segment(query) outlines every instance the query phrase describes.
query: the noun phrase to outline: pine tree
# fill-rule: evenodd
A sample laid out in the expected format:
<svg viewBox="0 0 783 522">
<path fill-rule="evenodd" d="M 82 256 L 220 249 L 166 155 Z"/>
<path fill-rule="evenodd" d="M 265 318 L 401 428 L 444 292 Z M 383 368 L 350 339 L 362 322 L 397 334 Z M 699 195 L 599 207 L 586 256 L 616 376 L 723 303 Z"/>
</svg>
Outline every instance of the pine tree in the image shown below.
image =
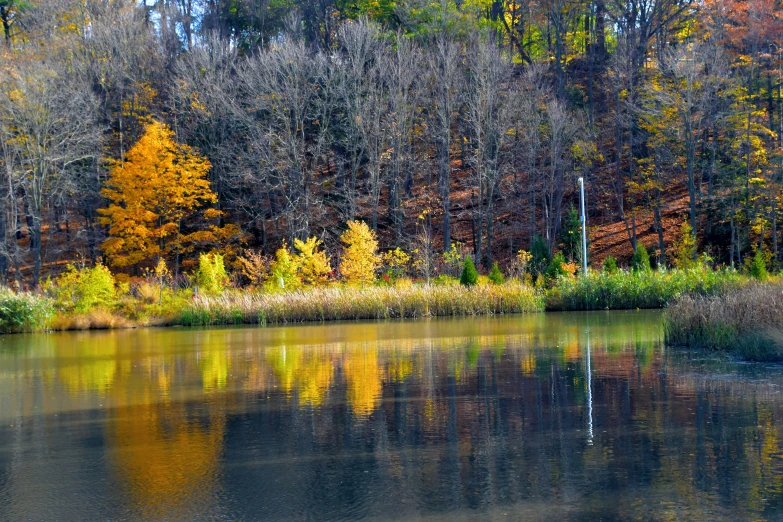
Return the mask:
<svg viewBox="0 0 783 522">
<path fill-rule="evenodd" d="M 490 271 L 488 275 L 489 280 L 494 284 L 498 285 L 504 283 L 505 279 L 504 275 L 500 269 L 497 262 L 494 262 Z"/>
<path fill-rule="evenodd" d="M 476 284 L 478 279 L 478 273 L 474 264 L 470 256 L 467 256 L 464 263 L 462 272 L 460 280 L 460 284 L 464 286 L 472 286 Z"/>
<path fill-rule="evenodd" d="M 639 241 L 638 242 L 631 261 L 631 269 L 635 272 L 645 272 L 651 270 L 649 255 L 647 250 L 643 243 Z"/>
</svg>

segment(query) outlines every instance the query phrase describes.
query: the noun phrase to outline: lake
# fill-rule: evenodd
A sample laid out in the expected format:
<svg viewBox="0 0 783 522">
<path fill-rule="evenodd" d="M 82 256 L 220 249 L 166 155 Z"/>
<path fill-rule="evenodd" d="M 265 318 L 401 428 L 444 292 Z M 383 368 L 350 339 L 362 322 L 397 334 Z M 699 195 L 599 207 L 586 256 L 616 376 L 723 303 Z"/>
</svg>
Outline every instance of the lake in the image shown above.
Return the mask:
<svg viewBox="0 0 783 522">
<path fill-rule="evenodd" d="M 723 356 L 665 348 L 660 311 L 633 311 L 333 324 L 266 328 L 155 329 L 6 336 L 0 338 L 0 520 L 553 520 L 773 520 L 783 518 L 783 366 L 739 363 Z"/>
</svg>

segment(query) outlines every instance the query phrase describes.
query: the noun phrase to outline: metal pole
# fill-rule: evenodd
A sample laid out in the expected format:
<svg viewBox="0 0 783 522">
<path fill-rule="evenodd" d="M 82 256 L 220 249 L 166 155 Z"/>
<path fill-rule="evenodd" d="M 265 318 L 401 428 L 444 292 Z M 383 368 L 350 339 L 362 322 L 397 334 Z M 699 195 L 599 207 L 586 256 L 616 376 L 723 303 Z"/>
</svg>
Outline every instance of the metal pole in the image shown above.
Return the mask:
<svg viewBox="0 0 783 522">
<path fill-rule="evenodd" d="M 584 187 L 584 182 L 583 177 L 579 177 L 581 213 L 582 233 L 582 255 L 583 275 L 587 275 L 587 247 L 586 224 L 585 204 Z"/>
</svg>

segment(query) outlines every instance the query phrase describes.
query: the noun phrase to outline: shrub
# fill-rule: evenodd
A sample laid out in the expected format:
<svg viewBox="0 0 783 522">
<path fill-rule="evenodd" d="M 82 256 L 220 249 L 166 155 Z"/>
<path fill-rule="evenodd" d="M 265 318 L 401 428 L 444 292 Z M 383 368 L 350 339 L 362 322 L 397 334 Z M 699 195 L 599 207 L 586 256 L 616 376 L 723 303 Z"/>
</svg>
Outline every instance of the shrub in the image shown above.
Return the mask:
<svg viewBox="0 0 783 522">
<path fill-rule="evenodd" d="M 385 269 L 385 273 L 391 281 L 401 278 L 406 274 L 411 258 L 405 251 L 397 247 L 382 254 L 382 261 Z"/>
<path fill-rule="evenodd" d="M 510 267 L 510 275 L 515 278 L 520 279 L 524 279 L 527 274 L 528 276 L 528 267 L 532 258 L 531 254 L 523 249 L 520 249 L 517 253 Z"/>
<path fill-rule="evenodd" d="M 449 250 L 442 253 L 442 259 L 445 267 L 449 275 L 456 278 L 461 272 L 464 261 L 463 245 L 458 242 L 452 242 Z"/>
<path fill-rule="evenodd" d="M 356 284 L 374 282 L 375 274 L 380 262 L 380 258 L 377 253 L 378 247 L 378 242 L 374 231 L 369 228 L 366 223 L 357 221 L 351 221 L 347 222 L 348 229 L 341 235 L 341 241 L 346 245 L 340 265 L 340 271 L 344 278 L 350 283 Z"/>
<path fill-rule="evenodd" d="M 471 257 L 467 256 L 464 263 L 462 273 L 460 279 L 460 284 L 463 286 L 472 286 L 477 284 L 478 278 L 478 273 L 474 264 Z"/>
<path fill-rule="evenodd" d="M 224 291 L 228 283 L 229 279 L 225 268 L 223 255 L 216 253 L 211 254 L 201 254 L 199 257 L 199 266 L 195 275 L 195 280 L 200 291 L 209 295 L 218 295 Z"/>
<path fill-rule="evenodd" d="M 566 260 L 564 255 L 559 251 L 553 258 L 546 270 L 546 279 L 549 281 L 554 281 L 563 276 L 568 276 L 569 272 L 566 268 Z"/>
<path fill-rule="evenodd" d="M 244 256 L 238 257 L 239 266 L 243 275 L 249 280 L 251 288 L 259 288 L 267 281 L 270 263 L 268 258 L 257 251 L 247 250 Z"/>
<path fill-rule="evenodd" d="M 270 264 L 269 277 L 265 288 L 270 291 L 281 290 L 295 290 L 301 286 L 301 281 L 298 275 L 299 267 L 297 263 L 298 258 L 292 256 L 285 243 L 277 250 L 275 256 L 275 260 Z"/>
<path fill-rule="evenodd" d="M 650 258 L 647 249 L 641 241 L 637 241 L 636 248 L 631 260 L 631 270 L 634 272 L 646 272 L 650 271 Z"/>
<path fill-rule="evenodd" d="M 693 230 L 687 218 L 681 224 L 681 236 L 675 247 L 675 253 L 674 264 L 677 268 L 684 269 L 693 268 L 697 263 L 696 259 L 697 245 Z"/>
<path fill-rule="evenodd" d="M 54 313 L 53 301 L 43 296 L 29 293 L 16 293 L 6 287 L 0 287 L 0 333 L 15 333 L 36 331 L 46 329 L 49 325 Z"/>
<path fill-rule="evenodd" d="M 117 291 L 114 278 L 108 268 L 101 264 L 91 268 L 87 267 L 78 269 L 69 264 L 65 272 L 55 280 L 55 284 L 51 291 L 54 295 L 57 307 L 67 312 L 85 313 L 96 307 L 112 308 L 116 303 L 117 297 Z"/>
<path fill-rule="evenodd" d="M 618 268 L 616 259 L 612 256 L 608 256 L 603 263 L 603 272 L 607 274 L 613 274 L 617 272 Z"/>
<path fill-rule="evenodd" d="M 503 283 L 505 281 L 505 277 L 499 267 L 497 262 L 494 262 L 490 271 L 488 275 L 489 280 L 494 284 L 498 285 Z"/>
<path fill-rule="evenodd" d="M 530 253 L 531 257 L 530 262 L 530 268 L 532 272 L 536 276 L 545 272 L 550 264 L 550 253 L 549 248 L 545 240 L 540 235 L 536 235 L 532 244 Z"/>
<path fill-rule="evenodd" d="M 302 282 L 307 285 L 317 285 L 326 283 L 332 270 L 329 258 L 324 250 L 316 250 L 323 243 L 315 237 L 310 237 L 305 242 L 294 238 L 294 246 L 300 252 L 296 257 L 295 262 L 298 267 Z"/>
<path fill-rule="evenodd" d="M 748 266 L 747 270 L 751 277 L 757 280 L 762 281 L 766 280 L 769 275 L 767 269 L 767 257 L 762 249 L 757 249 L 753 257 L 748 259 Z"/>
<path fill-rule="evenodd" d="M 581 234 L 582 230 L 581 219 L 575 206 L 573 204 L 568 208 L 561 230 L 561 244 L 562 250 L 566 258 L 570 261 L 581 261 L 582 254 L 581 247 Z"/>
</svg>

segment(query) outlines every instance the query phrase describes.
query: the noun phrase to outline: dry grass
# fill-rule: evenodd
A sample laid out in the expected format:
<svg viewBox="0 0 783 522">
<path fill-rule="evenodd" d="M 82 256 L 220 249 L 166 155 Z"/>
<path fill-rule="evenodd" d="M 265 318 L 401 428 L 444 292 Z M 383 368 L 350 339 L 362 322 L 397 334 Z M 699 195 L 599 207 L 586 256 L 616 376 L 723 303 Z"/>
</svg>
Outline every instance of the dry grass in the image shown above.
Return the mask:
<svg viewBox="0 0 783 522">
<path fill-rule="evenodd" d="M 530 287 L 515 281 L 500 285 L 483 285 L 474 287 L 413 285 L 405 288 L 383 287 L 345 287 L 317 288 L 282 294 L 254 293 L 228 293 L 218 297 L 200 296 L 183 311 L 181 323 L 187 325 L 240 324 L 271 324 L 296 322 L 369 319 L 410 318 L 437 316 L 463 316 L 534 312 L 543 311 L 543 297 Z"/>
<path fill-rule="evenodd" d="M 684 295 L 666 311 L 665 322 L 667 341 L 674 344 L 703 347 L 737 352 L 746 359 L 757 360 L 783 360 L 783 283 L 756 283 L 734 288 L 722 294 L 713 296 Z"/>
<path fill-rule="evenodd" d="M 58 315 L 54 320 L 51 327 L 55 330 L 86 330 L 107 329 L 130 328 L 137 326 L 131 320 L 101 308 L 97 308 L 83 314 L 76 314 Z"/>
</svg>

